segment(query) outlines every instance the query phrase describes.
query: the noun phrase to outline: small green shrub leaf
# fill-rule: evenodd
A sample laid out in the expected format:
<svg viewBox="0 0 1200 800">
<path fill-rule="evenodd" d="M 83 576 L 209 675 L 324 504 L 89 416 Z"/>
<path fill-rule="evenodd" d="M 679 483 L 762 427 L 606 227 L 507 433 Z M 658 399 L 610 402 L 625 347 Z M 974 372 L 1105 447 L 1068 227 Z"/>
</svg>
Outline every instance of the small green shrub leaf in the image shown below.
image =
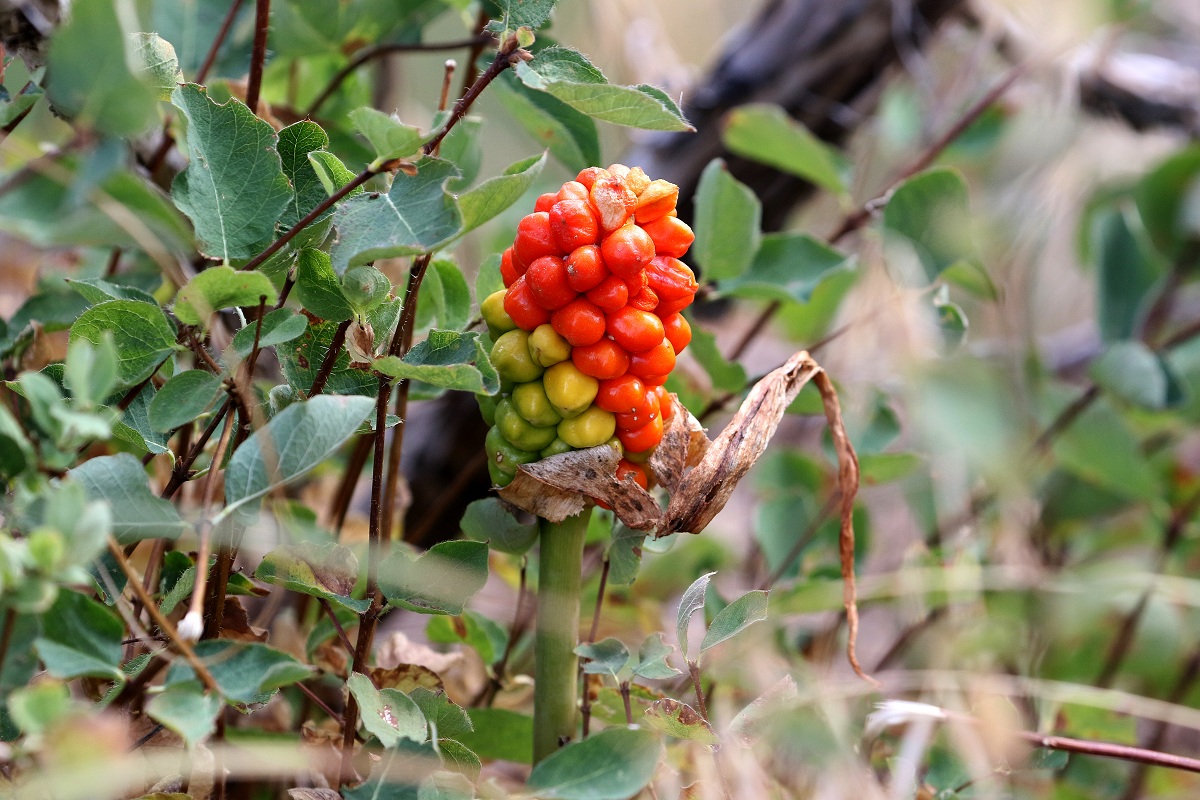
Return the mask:
<svg viewBox="0 0 1200 800">
<path fill-rule="evenodd" d="M 752 624 L 767 618 L 767 608 L 768 600 L 766 591 L 756 590 L 746 594 L 731 603 L 720 611 L 714 618 L 701 644 L 700 653 L 704 652 L 734 636 Z"/>
<path fill-rule="evenodd" d="M 690 252 L 709 280 L 722 280 L 735 278 L 745 272 L 754 259 L 761 241 L 761 203 L 750 188 L 736 180 L 730 173 L 721 159 L 715 159 L 703 170 L 695 199 L 695 241 Z"/>
<path fill-rule="evenodd" d="M 152 375 L 175 346 L 176 334 L 162 310 L 157 305 L 135 300 L 112 300 L 97 304 L 85 310 L 71 326 L 69 337 L 71 343 L 82 338 L 97 347 L 101 346 L 106 334 L 110 335 L 119 355 L 117 374 L 118 388 L 126 388 L 134 386 Z"/>
<path fill-rule="evenodd" d="M 211 315 L 216 311 L 237 306 L 258 306 L 261 297 L 265 297 L 268 304 L 274 303 L 278 296 L 274 286 L 264 273 L 253 271 L 238 271 L 226 265 L 206 269 L 194 277 L 177 295 L 173 310 L 176 316 L 185 324 L 206 326 Z"/>
<path fill-rule="evenodd" d="M 656 736 L 648 731 L 611 728 L 582 741 L 570 744 L 551 755 L 535 766 L 527 782 L 540 798 L 564 800 L 624 800 L 637 794 L 651 779 L 663 749 Z"/>
<path fill-rule="evenodd" d="M 220 377 L 205 370 L 193 369 L 175 375 L 161 387 L 149 404 L 149 424 L 153 430 L 161 432 L 171 431 L 197 418 L 207 410 L 221 393 L 222 383 Z"/>
<path fill-rule="evenodd" d="M 801 178 L 844 197 L 848 192 L 845 178 L 848 168 L 842 156 L 819 139 L 800 123 L 789 117 L 783 109 L 776 105 L 752 103 L 740 106 L 728 115 L 723 135 L 724 144 L 733 153 L 770 166 Z"/>
</svg>

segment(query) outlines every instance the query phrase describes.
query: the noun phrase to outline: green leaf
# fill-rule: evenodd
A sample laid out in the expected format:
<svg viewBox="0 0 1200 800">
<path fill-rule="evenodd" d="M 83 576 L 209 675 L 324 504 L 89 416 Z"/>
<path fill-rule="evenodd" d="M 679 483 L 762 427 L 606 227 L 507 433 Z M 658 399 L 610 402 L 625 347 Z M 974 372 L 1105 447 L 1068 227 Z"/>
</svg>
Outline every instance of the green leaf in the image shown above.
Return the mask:
<svg viewBox="0 0 1200 800">
<path fill-rule="evenodd" d="M 704 170 L 700 179 L 695 200 L 695 230 L 696 238 L 690 253 L 709 280 L 720 280 L 735 278 L 745 272 L 754 259 L 760 245 L 761 203 L 750 188 L 736 180 L 729 172 L 723 160 L 714 158 Z"/>
<path fill-rule="evenodd" d="M 413 155 L 421 148 L 424 138 L 418 128 L 404 124 L 394 115 L 390 115 L 370 107 L 362 107 L 350 112 L 349 117 L 355 128 L 367 139 L 376 155 L 376 159 L 372 162 L 371 167 L 376 168 L 388 161 Z"/>
<path fill-rule="evenodd" d="M 303 664 L 290 655 L 262 644 L 238 642 L 227 640 L 204 640 L 193 645 L 194 650 L 211 674 L 225 699 L 235 703 L 248 704 L 260 701 L 264 695 L 284 686 L 309 678 L 314 674 L 314 669 Z M 172 664 L 165 681 L 167 687 L 198 682 L 192 667 L 182 658 Z"/>
<path fill-rule="evenodd" d="M 678 739 L 693 741 L 711 747 L 719 745 L 719 739 L 709 723 L 697 712 L 687 704 L 667 697 L 653 703 L 646 711 L 642 721 L 644 726 Z"/>
<path fill-rule="evenodd" d="M 1080 415 L 1070 427 L 1055 440 L 1053 447 L 1054 454 L 1065 468 L 1083 479 L 1128 498 L 1148 501 L 1158 497 L 1160 486 L 1154 471 L 1141 450 L 1136 436 L 1121 416 L 1105 402 L 1094 404 Z"/>
<path fill-rule="evenodd" d="M 285 545 L 267 553 L 253 575 L 260 581 L 281 586 L 289 590 L 324 599 L 358 613 L 364 612 L 370 606 L 370 600 L 351 598 L 359 573 L 358 561 L 350 549 L 331 542 L 322 544 L 303 542 L 295 545 Z"/>
<path fill-rule="evenodd" d="M 682 673 L 669 664 L 667 660 L 673 651 L 672 647 L 665 644 L 662 633 L 654 633 L 647 637 L 639 649 L 637 663 L 631 666 L 634 675 L 651 680 L 662 680 L 674 677 Z"/>
<path fill-rule="evenodd" d="M 598 642 L 581 644 L 574 648 L 574 652 L 585 660 L 582 664 L 583 671 L 588 674 L 610 675 L 615 679 L 620 671 L 627 665 L 630 655 L 628 649 L 617 639 L 609 637 Z"/>
<path fill-rule="evenodd" d="M 331 153 L 322 150 L 308 153 L 309 163 L 327 195 L 331 196 L 353 181 L 357 176 L 345 166 L 337 156 Z M 356 196 L 361 194 L 365 191 L 361 185 L 351 190 L 348 196 Z"/>
<path fill-rule="evenodd" d="M 714 618 L 701 644 L 700 654 L 736 635 L 750 625 L 767 618 L 768 592 L 760 590 L 749 592 L 723 608 Z"/>
<path fill-rule="evenodd" d="M 498 6 L 502 16 L 499 26 L 495 21 L 488 28 L 502 34 L 509 33 L 521 27 L 528 27 L 535 30 L 546 24 L 555 5 L 558 0 L 494 0 L 494 5 Z"/>
<path fill-rule="evenodd" d="M 330 347 L 338 325 L 332 322 L 309 324 L 303 335 L 296 340 L 276 350 L 283 376 L 300 397 L 308 393 Z M 336 357 L 325 388 L 325 394 L 336 395 L 374 395 L 378 387 L 378 378 L 368 370 L 352 368 L 349 351 L 343 348 Z M 376 338 L 382 335 L 376 326 Z"/>
<path fill-rule="evenodd" d="M 333 193 L 327 191 L 310 158 L 314 153 L 325 150 L 329 143 L 329 138 L 320 126 L 310 120 L 301 120 L 279 131 L 277 148 L 281 161 L 281 168 L 291 187 L 289 200 L 278 221 L 278 227 L 282 230 L 290 229 Z M 332 209 L 327 209 L 293 240 L 295 246 L 302 247 L 308 244 L 319 244 L 328 233 L 329 225 L 324 223 L 332 216 Z"/>
<path fill-rule="evenodd" d="M 527 782 L 540 798 L 566 800 L 626 800 L 639 792 L 651 779 L 662 752 L 661 743 L 648 731 L 611 728 L 582 741 L 569 744 L 535 766 Z"/>
<path fill-rule="evenodd" d="M 736 278 L 719 282 L 719 288 L 722 293 L 744 298 L 776 300 L 786 302 L 807 303 L 825 280 L 854 269 L 854 257 L 845 255 L 821 241 L 806 234 L 779 233 L 762 236 L 761 244 L 748 269 Z"/>
<path fill-rule="evenodd" d="M 139 32 L 130 34 L 131 63 L 136 65 L 135 71 L 139 78 L 153 89 L 158 100 L 170 100 L 172 93 L 178 84 L 183 82 L 183 77 L 174 47 L 157 33 L 147 33 Z"/>
<path fill-rule="evenodd" d="M 459 735 L 458 740 L 484 759 L 510 761 L 515 763 L 528 764 L 532 762 L 533 721 L 531 717 L 510 710 L 497 708 L 471 708 L 468 713 L 474 728 L 473 732 Z"/>
<path fill-rule="evenodd" d="M 932 300 L 939 330 L 942 336 L 943 349 L 947 352 L 952 352 L 961 347 L 965 340 L 969 329 L 969 321 L 962 307 L 946 299 L 946 293 L 940 291 Z M 948 289 L 944 284 L 941 289 Z"/>
<path fill-rule="evenodd" d="M 395 747 L 403 738 L 419 743 L 426 741 L 426 721 L 420 708 L 410 697 L 393 689 L 377 690 L 368 677 L 356 672 L 351 675 L 347 682 L 347 686 L 359 705 L 362 724 L 367 731 L 377 737 L 386 748 Z"/>
<path fill-rule="evenodd" d="M 1112 343 L 1101 357 L 1092 363 L 1089 372 L 1092 378 L 1106 391 L 1134 405 L 1151 410 L 1160 410 L 1179 403 L 1183 398 L 1183 390 L 1163 359 L 1138 340 Z"/>
<path fill-rule="evenodd" d="M 728 114 L 722 138 L 725 145 L 731 152 L 757 162 L 764 163 L 840 195 L 847 196 L 848 192 L 845 176 L 849 170 L 842 156 L 819 139 L 777 105 L 752 103 L 738 107 Z"/>
<path fill-rule="evenodd" d="M 152 697 L 146 706 L 146 714 L 183 738 L 189 747 L 201 742 L 214 732 L 216 727 L 216 717 L 223 707 L 220 697 L 210 694 L 205 694 L 200 688 L 184 684 L 170 687 L 163 692 Z"/>
<path fill-rule="evenodd" d="M 601 158 L 598 134 L 595 123 L 591 118 L 543 92 L 530 89 L 511 73 L 505 72 L 491 84 L 496 96 L 512 116 L 534 140 L 546 148 L 571 172 L 577 172 L 590 165 L 599 163 Z"/>
<path fill-rule="evenodd" d="M 24 688 L 17 689 L 8 698 L 7 705 L 13 721 L 24 733 L 36 735 L 43 732 L 58 721 L 67 717 L 77 707 L 66 684 L 51 680 L 45 680 Z"/>
<path fill-rule="evenodd" d="M 333 220 L 339 234 L 330 253 L 334 267 L 339 275 L 349 267 L 368 263 L 379 259 L 430 252 L 453 239 L 461 230 L 462 218 L 454 198 L 445 191 L 445 183 L 458 174 L 456 166 L 438 159 L 426 158 L 419 161 L 417 174 L 397 173 L 387 193 L 370 193 L 348 199 L 338 207 Z"/>
<path fill-rule="evenodd" d="M 458 203 L 462 216 L 462 227 L 458 235 L 463 235 L 495 217 L 514 204 L 525 194 L 542 171 L 547 159 L 544 154 L 513 163 L 499 176 L 489 179 L 458 197 Z"/>
<path fill-rule="evenodd" d="M 110 394 L 117 380 L 117 368 L 119 356 L 111 335 L 102 334 L 100 346 L 95 346 L 85 339 L 79 338 L 70 343 L 64 367 L 64 384 L 69 391 L 76 406 L 82 409 L 91 409 L 98 405 Z"/>
<path fill-rule="evenodd" d="M 329 255 L 319 250 L 306 248 L 301 251 L 298 259 L 295 290 L 297 297 L 305 309 L 324 320 L 338 322 L 350 319 L 355 311 L 342 292 L 341 284 L 333 268 Z"/>
<path fill-rule="evenodd" d="M 36 463 L 36 455 L 33 447 L 21 426 L 5 405 L 0 407 L 0 478 L 10 479 L 25 471 L 30 466 Z"/>
<path fill-rule="evenodd" d="M 440 328 L 453 331 L 460 331 L 467 326 L 471 303 L 470 291 L 460 268 L 451 260 L 437 259 L 431 262 L 421 287 L 420 303 L 430 303 Z"/>
<path fill-rule="evenodd" d="M 461 615 L 469 599 L 483 587 L 488 575 L 488 548 L 484 543 L 469 541 L 449 541 L 437 544 L 418 558 L 413 559 L 400 549 L 396 549 L 380 564 L 379 585 L 389 603 L 421 613 Z"/>
<path fill-rule="evenodd" d="M 68 278 L 64 281 L 72 289 L 91 304 L 99 303 L 115 299 L 122 299 L 139 300 L 154 304 L 158 303 L 153 296 L 143 290 L 133 286 L 127 286 L 115 284 L 99 279 L 79 280 Z"/>
<path fill-rule="evenodd" d="M 730 392 L 739 393 L 747 387 L 747 376 L 744 368 L 739 363 L 726 360 L 717 345 L 714 335 L 693 322 L 690 349 L 693 356 L 709 376 L 715 389 Z"/>
<path fill-rule="evenodd" d="M 873 486 L 891 482 L 907 477 L 918 469 L 922 463 L 921 457 L 911 453 L 861 453 L 859 457 L 859 468 L 861 480 L 864 486 Z"/>
<path fill-rule="evenodd" d="M 1140 216 L 1153 243 L 1160 253 L 1171 259 L 1177 258 L 1190 243 L 1200 239 L 1200 147 L 1194 144 L 1169 157 L 1143 177 L 1136 188 L 1134 196 Z"/>
<path fill-rule="evenodd" d="M 677 635 L 683 657 L 687 661 L 688 653 L 688 628 L 693 614 L 704 607 L 705 598 L 709 581 L 716 572 L 710 572 L 699 577 L 690 585 L 681 598 L 677 613 Z"/>
<path fill-rule="evenodd" d="M 451 191 L 456 192 L 463 190 L 474 182 L 482 165 L 483 153 L 480 137 L 483 126 L 483 119 L 475 117 L 465 117 L 454 126 L 443 140 L 439 147 L 439 157 L 454 164 L 460 170 L 460 177 L 449 182 L 448 187 Z"/>
<path fill-rule="evenodd" d="M 291 341 L 303 335 L 307 328 L 308 322 L 307 317 L 288 308 L 280 308 L 268 312 L 263 316 L 259 338 L 259 349 L 275 346 Z M 256 321 L 249 321 L 232 339 L 232 350 L 240 358 L 248 357 L 253 348 L 256 325 Z"/>
<path fill-rule="evenodd" d="M 229 460 L 225 474 L 226 507 L 218 517 L 223 518 L 241 506 L 267 494 L 275 487 L 285 485 L 301 477 L 334 453 L 339 446 L 350 437 L 367 418 L 374 408 L 374 399 L 357 396 L 339 396 L 322 395 L 287 406 L 244 442 Z"/>
<path fill-rule="evenodd" d="M 83 128 L 93 128 L 100 132 L 122 137 L 137 136 L 158 121 L 155 90 L 135 74 L 132 67 L 138 63 L 136 56 L 137 44 L 126 35 L 134 32 L 123 30 L 116 6 L 108 0 L 79 0 L 72 4 L 70 16 L 51 40 L 47 71 L 47 91 L 51 101 L 59 112 L 73 118 Z"/>
<path fill-rule="evenodd" d="M 633 583 L 637 576 L 641 563 L 642 549 L 646 536 L 646 532 L 632 529 L 617 521 L 613 528 L 612 537 L 606 555 L 610 563 L 609 582 L 615 586 L 627 586 Z"/>
<path fill-rule="evenodd" d="M 431 737 L 439 739 L 455 739 L 473 730 L 473 724 L 467 712 L 443 694 L 434 692 L 422 687 L 410 691 L 409 696 L 421 710 L 425 721 L 429 724 Z"/>
<path fill-rule="evenodd" d="M 674 103 L 660 91 L 646 86 L 622 86 L 609 84 L 601 72 L 578 51 L 556 46 L 542 49 L 532 61 L 518 63 L 515 74 L 529 88 L 545 92 L 588 116 L 615 124 L 643 129 L 673 131 L 694 130 Z"/>
<path fill-rule="evenodd" d="M 414 347 L 403 359 L 392 355 L 379 359 L 372 364 L 375 370 L 392 378 L 418 380 L 442 388 L 479 393 L 494 394 L 499 391 L 500 382 L 478 333 L 434 330 L 430 332 L 428 338 Z"/>
<path fill-rule="evenodd" d="M 1107 342 L 1116 342 L 1135 338 L 1145 312 L 1153 297 L 1153 289 L 1165 271 L 1161 261 L 1153 256 L 1143 244 L 1135 220 L 1128 210 L 1112 209 L 1095 217 L 1091 230 L 1092 250 L 1096 255 L 1098 288 L 1097 309 L 1098 322 L 1103 340 Z"/>
<path fill-rule="evenodd" d="M 55 604 L 41 617 L 41 635 L 33 642 L 39 657 L 51 675 L 65 680 L 85 676 L 98 677 L 121 681 L 124 677 L 120 669 L 124 624 L 105 606 L 77 592 L 61 589 Z"/>
<path fill-rule="evenodd" d="M 538 525 L 521 523 L 500 502 L 498 498 L 490 497 L 474 501 L 467 506 L 461 524 L 461 528 L 464 534 L 474 540 L 487 542 L 492 549 L 513 555 L 523 555 L 536 543 L 538 535 Z"/>
<path fill-rule="evenodd" d="M 81 483 L 90 500 L 106 502 L 112 511 L 113 534 L 119 543 L 124 545 L 150 538 L 177 539 L 186 526 L 171 503 L 157 496 L 150 490 L 145 470 L 137 458 L 127 453 L 93 458 L 70 471 L 69 475 Z"/>
<path fill-rule="evenodd" d="M 473 611 L 467 610 L 460 615 L 454 617 L 442 615 L 431 617 L 426 627 L 426 634 L 430 641 L 449 644 L 465 643 L 477 652 L 484 664 L 490 665 L 495 663 L 502 655 L 508 642 L 508 635 L 505 629 L 489 618 Z"/>
<path fill-rule="evenodd" d="M 222 383 L 220 377 L 205 370 L 193 369 L 176 375 L 167 381 L 155 395 L 149 406 L 149 423 L 154 430 L 162 432 L 171 431 L 197 418 L 207 410 L 221 393 Z"/>
<path fill-rule="evenodd" d="M 902 182 L 889 198 L 883 214 L 884 229 L 912 246 L 929 282 L 935 281 L 944 270 L 961 260 L 977 260 L 971 233 L 972 229 L 967 186 L 961 174 L 956 169 L 936 168 L 918 174 Z"/>
<path fill-rule="evenodd" d="M 152 429 L 149 422 L 149 406 L 156 394 L 152 384 L 147 384 L 125 410 L 121 421 L 114 424 L 113 433 L 114 437 L 130 443 L 140 450 L 160 455 L 169 451 L 166 445 L 166 435 Z"/>
<path fill-rule="evenodd" d="M 71 327 L 69 338 L 71 342 L 82 339 L 99 348 L 110 334 L 119 354 L 117 375 L 119 388 L 129 388 L 151 376 L 174 349 L 176 334 L 163 312 L 157 305 L 133 300 L 115 300 L 97 304 L 84 311 Z"/>
<path fill-rule="evenodd" d="M 224 260 L 252 258 L 272 238 L 277 223 L 293 196 L 276 149 L 277 137 L 270 125 L 257 117 L 242 103 L 233 99 L 221 106 L 210 100 L 206 88 L 186 83 L 176 90 L 172 99 L 188 120 L 187 145 L 190 160 L 187 168 L 174 178 L 172 193 L 178 207 L 192 220 L 201 253 Z"/>
<path fill-rule="evenodd" d="M 207 269 L 199 273 L 182 288 L 176 297 L 173 310 L 176 316 L 185 324 L 207 326 L 208 320 L 215 311 L 236 306 L 258 306 L 261 298 L 265 296 L 268 304 L 274 303 L 278 296 L 273 284 L 264 273 L 253 271 L 238 271 L 229 266 L 224 265 Z"/>
</svg>

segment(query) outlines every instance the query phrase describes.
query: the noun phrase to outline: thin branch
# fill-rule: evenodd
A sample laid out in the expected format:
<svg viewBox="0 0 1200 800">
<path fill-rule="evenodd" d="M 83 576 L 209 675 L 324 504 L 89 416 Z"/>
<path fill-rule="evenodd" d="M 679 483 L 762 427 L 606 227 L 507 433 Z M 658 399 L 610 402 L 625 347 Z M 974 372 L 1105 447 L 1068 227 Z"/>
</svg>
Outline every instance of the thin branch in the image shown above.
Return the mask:
<svg viewBox="0 0 1200 800">
<path fill-rule="evenodd" d="M 437 43 L 399 43 L 381 44 L 363 49 L 344 67 L 338 71 L 304 112 L 304 117 L 313 117 L 322 106 L 336 91 L 347 78 L 361 66 L 374 59 L 395 53 L 410 52 L 434 52 L 467 48 L 482 47 L 495 39 L 490 35 L 481 34 L 470 38 Z"/>
<path fill-rule="evenodd" d="M 214 39 L 201 65 L 194 78 L 194 82 L 198 84 L 204 83 L 210 70 L 213 66 L 220 50 L 244 1 L 245 0 L 233 0 L 217 34 Z"/>
<path fill-rule="evenodd" d="M 203 612 L 209 568 L 208 561 L 211 550 L 211 539 L 212 523 L 208 513 L 215 493 L 216 476 L 220 471 L 220 466 L 231 437 L 234 415 L 226 414 L 223 430 L 215 451 L 203 486 L 199 513 L 200 519 L 198 527 L 199 549 L 196 562 L 196 577 L 189 609 L 181 625 L 187 625 L 184 635 L 193 640 L 198 639 L 204 630 Z"/>
<path fill-rule="evenodd" d="M 255 28 L 252 49 L 252 54 L 246 96 L 246 104 L 253 114 L 257 115 L 263 75 L 269 26 L 270 8 L 270 0 L 256 0 L 255 9 Z"/>
<path fill-rule="evenodd" d="M 708 722 L 709 718 L 704 693 L 701 686 L 698 662 L 689 660 L 687 664 L 691 681 L 693 685 L 697 702 L 698 709 L 703 719 Z"/>
<path fill-rule="evenodd" d="M 211 674 L 188 643 L 179 634 L 173 625 L 162 613 L 142 585 L 141 579 L 129 563 L 123 551 L 110 535 L 107 544 L 109 552 L 127 578 L 127 583 L 133 590 L 135 595 L 149 613 L 158 628 L 167 636 L 170 646 L 182 655 L 192 667 L 197 676 L 208 689 L 214 692 L 219 692 L 219 688 Z"/>
<path fill-rule="evenodd" d="M 348 636 L 341 623 L 338 619 L 328 600 L 324 598 L 318 597 L 319 605 L 330 620 L 341 642 L 348 653 L 354 653 L 354 646 L 350 641 Z"/>
<path fill-rule="evenodd" d="M 451 112 L 449 117 L 437 135 L 424 145 L 423 150 L 427 155 L 434 152 L 448 133 L 467 112 L 478 97 L 488 85 L 511 65 L 511 60 L 518 49 L 517 39 L 514 34 L 501 46 L 495 58 L 486 71 L 475 80 L 464 96 L 457 101 Z"/>
<path fill-rule="evenodd" d="M 340 534 L 342 528 L 359 479 L 372 449 L 373 436 L 363 435 L 356 440 L 340 482 L 331 507 L 331 526 L 334 532 Z"/>
<path fill-rule="evenodd" d="M 512 621 L 504 650 L 500 658 L 492 667 L 489 681 L 470 702 L 471 707 L 485 706 L 490 707 L 496 695 L 503 685 L 503 677 L 516 642 L 523 633 L 526 626 L 525 617 L 525 601 L 527 594 L 527 582 L 528 558 L 523 556 L 521 561 L 518 592 Z"/>
<path fill-rule="evenodd" d="M 590 643 L 594 642 L 597 635 L 610 569 L 610 559 L 605 556 L 599 581 L 597 600 L 589 633 L 585 643 Z"/>
<path fill-rule="evenodd" d="M 232 406 L 232 399 L 227 396 L 225 402 L 212 418 L 200 437 L 187 453 L 185 457 L 178 462 L 166 486 L 160 496 L 166 499 L 171 499 L 181 486 L 189 480 L 188 475 L 190 468 L 202 452 L 207 443 Z"/>
<path fill-rule="evenodd" d="M 4 664 L 6 660 L 16 622 L 16 613 L 15 608 L 10 607 L 5 613 L 3 634 L 0 640 L 0 674 L 2 674 Z"/>
<path fill-rule="evenodd" d="M 342 350 L 348 329 L 352 320 L 346 320 L 338 325 L 323 360 L 310 388 L 308 394 L 310 398 L 320 394 L 324 389 L 325 385 Z"/>
<path fill-rule="evenodd" d="M 801 553 L 811 542 L 815 536 L 820 526 L 834 511 L 838 506 L 841 499 L 840 492 L 835 490 L 829 496 L 820 510 L 809 522 L 805 529 L 796 540 L 789 552 L 776 568 L 758 588 L 764 590 L 770 589 L 775 584 L 786 574 Z"/>
<path fill-rule="evenodd" d="M 322 710 L 331 719 L 340 725 L 345 724 L 341 715 L 334 711 L 310 689 L 301 682 L 294 684 L 305 696 Z"/>
<path fill-rule="evenodd" d="M 1168 698 L 1169 702 L 1177 704 L 1182 701 L 1200 675 L 1200 648 L 1196 648 L 1186 663 Z M 1135 800 L 1141 796 L 1149 766 L 1166 766 L 1174 768 L 1187 769 L 1174 764 L 1167 764 L 1148 761 L 1139 761 L 1139 765 L 1133 772 L 1120 800 Z M 1156 721 L 1140 741 L 1150 751 L 1157 751 L 1161 746 L 1167 731 L 1167 723 L 1163 721 Z M 1179 758 L 1170 755 L 1169 758 Z"/>
</svg>

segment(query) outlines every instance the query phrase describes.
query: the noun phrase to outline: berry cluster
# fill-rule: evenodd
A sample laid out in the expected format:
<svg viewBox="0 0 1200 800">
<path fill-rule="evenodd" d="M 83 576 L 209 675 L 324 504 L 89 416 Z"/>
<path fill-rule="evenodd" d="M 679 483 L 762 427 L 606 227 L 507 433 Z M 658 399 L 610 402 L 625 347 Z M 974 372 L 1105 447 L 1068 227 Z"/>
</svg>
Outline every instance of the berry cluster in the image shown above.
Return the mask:
<svg viewBox="0 0 1200 800">
<path fill-rule="evenodd" d="M 493 426 L 486 441 L 491 477 L 496 486 L 508 485 L 519 465 L 570 450 L 610 443 L 623 454 L 616 475 L 621 481 L 629 474 L 644 488 L 649 482 L 643 465 L 660 441 L 674 404 L 663 386 L 679 352 L 691 341 L 690 326 L 680 312 L 691 303 L 698 286 L 693 273 L 680 259 L 695 238 L 690 228 L 675 215 L 678 187 L 664 180 L 650 180 L 642 170 L 617 164 L 606 169 L 587 168 L 556 192 L 539 196 L 534 212 L 521 219 L 515 241 L 502 255 L 501 272 L 506 288 L 484 299 L 481 309 L 495 342 L 491 356 L 505 387 L 496 404 L 481 400 L 485 417 Z"/>
</svg>

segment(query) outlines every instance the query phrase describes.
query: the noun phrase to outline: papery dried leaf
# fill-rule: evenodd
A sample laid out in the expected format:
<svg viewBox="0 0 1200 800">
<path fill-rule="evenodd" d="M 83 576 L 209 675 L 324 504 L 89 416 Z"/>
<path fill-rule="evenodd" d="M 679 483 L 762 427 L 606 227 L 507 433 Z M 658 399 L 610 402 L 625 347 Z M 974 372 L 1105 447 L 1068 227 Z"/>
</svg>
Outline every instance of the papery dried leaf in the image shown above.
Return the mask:
<svg viewBox="0 0 1200 800">
<path fill-rule="evenodd" d="M 350 354 L 352 363 L 369 363 L 374 359 L 375 337 L 371 323 L 361 323 L 355 319 L 348 328 L 345 339 L 345 345 Z"/>
<path fill-rule="evenodd" d="M 395 667 L 386 669 L 378 668 L 368 668 L 366 672 L 368 676 L 377 689 L 395 689 L 407 694 L 416 688 L 424 688 L 436 692 L 444 692 L 443 682 L 437 674 L 427 667 L 415 664 L 401 664 Z"/>
<path fill-rule="evenodd" d="M 441 653 L 422 643 L 410 640 L 403 632 L 398 631 L 389 635 L 376 649 L 376 662 L 378 668 L 387 669 L 399 668 L 403 665 L 414 665 L 426 668 L 436 674 L 441 675 L 459 665 L 464 659 L 462 652 Z"/>
<path fill-rule="evenodd" d="M 655 449 L 649 460 L 649 466 L 660 484 L 672 493 L 677 492 L 686 468 L 695 466 L 709 447 L 710 443 L 699 421 L 672 396 L 674 410 L 664 432 L 662 440 Z"/>
<path fill-rule="evenodd" d="M 237 597 L 226 597 L 224 605 L 221 632 L 221 637 L 240 641 L 261 642 L 267 642 L 268 634 L 265 629 L 255 627 L 251 625 L 246 611 Z"/>
<path fill-rule="evenodd" d="M 317 647 L 313 653 L 312 663 L 323 671 L 336 675 L 344 679 L 349 675 L 350 658 L 341 644 L 339 639 L 335 638 L 324 642 Z"/>
<path fill-rule="evenodd" d="M 620 456 L 612 447 L 601 446 L 560 454 L 531 464 L 521 465 L 512 483 L 499 491 L 500 497 L 512 505 L 555 523 L 580 513 L 586 504 L 596 499 L 602 500 L 612 508 L 616 516 L 629 527 L 639 530 L 653 529 L 662 513 L 654 498 L 631 479 L 623 482 L 617 480 L 615 473 Z"/>
<path fill-rule="evenodd" d="M 843 581 L 843 602 L 847 618 L 848 630 L 847 657 L 856 675 L 878 686 L 878 682 L 866 675 L 857 659 L 856 644 L 859 623 L 856 600 L 856 583 L 854 569 L 854 549 L 853 508 L 859 485 L 859 467 L 856 454 L 846 432 L 841 416 L 840 405 L 832 382 L 822 370 L 815 378 L 815 383 L 821 395 L 839 465 L 838 486 L 841 507 L 839 541 L 840 562 Z"/>
<path fill-rule="evenodd" d="M 786 409 L 802 388 L 821 369 L 807 353 L 802 351 L 794 355 L 782 366 L 773 371 L 756 383 L 730 422 L 708 449 L 695 468 L 684 476 L 655 532 L 657 537 L 678 531 L 695 532 L 702 531 L 724 506 L 737 484 L 762 454 L 778 426 Z"/>
</svg>

